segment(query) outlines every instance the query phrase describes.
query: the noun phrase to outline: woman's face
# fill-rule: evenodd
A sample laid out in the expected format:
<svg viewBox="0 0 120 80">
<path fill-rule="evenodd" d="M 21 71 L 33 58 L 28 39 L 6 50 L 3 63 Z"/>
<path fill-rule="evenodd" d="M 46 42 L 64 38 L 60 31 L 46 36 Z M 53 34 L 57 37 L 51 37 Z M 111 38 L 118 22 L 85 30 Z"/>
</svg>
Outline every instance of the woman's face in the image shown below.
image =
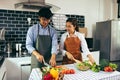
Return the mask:
<svg viewBox="0 0 120 80">
<path fill-rule="evenodd" d="M 66 29 L 69 33 L 73 33 L 75 30 L 75 26 L 73 26 L 71 22 L 66 22 Z"/>
<path fill-rule="evenodd" d="M 40 23 L 43 27 L 47 27 L 48 23 L 49 25 L 50 19 L 46 19 L 45 17 L 39 17 Z"/>
</svg>

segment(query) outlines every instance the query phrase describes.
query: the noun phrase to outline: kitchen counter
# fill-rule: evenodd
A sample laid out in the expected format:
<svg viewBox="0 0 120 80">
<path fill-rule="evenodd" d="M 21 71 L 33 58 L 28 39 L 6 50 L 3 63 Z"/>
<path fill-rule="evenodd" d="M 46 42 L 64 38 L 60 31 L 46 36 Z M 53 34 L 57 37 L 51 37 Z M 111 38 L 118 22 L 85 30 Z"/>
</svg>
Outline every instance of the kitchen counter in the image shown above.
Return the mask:
<svg viewBox="0 0 120 80">
<path fill-rule="evenodd" d="M 3 77 L 4 79 L 5 80 L 28 80 L 30 74 L 31 66 L 30 67 L 31 63 L 31 57 L 17 57 L 15 58 L 5 58 L 5 60 L 0 70 L 0 76 L 1 74 L 0 80 L 2 80 Z M 58 64 L 61 64 L 62 58 L 63 58 L 62 55 L 58 55 L 57 58 L 56 56 Z"/>
<path fill-rule="evenodd" d="M 96 72 L 92 72 L 91 70 L 85 71 L 81 71 L 76 68 L 74 64 L 70 64 L 68 65 L 64 65 L 67 67 L 71 69 L 74 69 L 75 70 L 75 74 L 68 74 L 64 75 L 64 76 L 63 80 L 120 80 L 120 72 L 116 71 L 112 72 L 102 72 L 104 71 Z M 34 68 L 36 69 L 33 69 L 30 75 L 29 80 L 42 80 L 42 73 L 39 68 Z"/>
<path fill-rule="evenodd" d="M 9 58 L 5 58 L 4 64 L 3 62 L 5 69 L 4 67 L 4 71 L 1 71 L 0 69 L 0 72 L 2 72 L 2 75 L 3 77 L 5 72 L 7 74 L 5 75 L 7 80 L 28 80 L 28 76 L 29 78 L 31 67 L 30 69 L 31 61 L 31 57 L 30 56 L 28 57 L 23 57 Z M 93 58 L 94 57 L 97 64 L 99 64 L 99 51 L 94 51 L 90 53 L 93 54 Z M 57 64 L 57 65 L 61 65 L 62 63 L 63 56 L 59 53 L 56 58 Z M 88 58 L 87 59 L 86 55 L 82 54 L 83 58 L 83 60 L 87 60 Z M 17 71 L 17 75 L 16 73 Z"/>
</svg>

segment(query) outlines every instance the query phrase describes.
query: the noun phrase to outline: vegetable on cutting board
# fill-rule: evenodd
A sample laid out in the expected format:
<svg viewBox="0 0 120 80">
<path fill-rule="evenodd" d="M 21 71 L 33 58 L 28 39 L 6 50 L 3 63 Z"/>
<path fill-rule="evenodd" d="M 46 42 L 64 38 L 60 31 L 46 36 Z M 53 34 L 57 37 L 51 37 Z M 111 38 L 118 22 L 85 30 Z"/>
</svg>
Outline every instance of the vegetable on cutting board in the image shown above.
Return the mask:
<svg viewBox="0 0 120 80">
<path fill-rule="evenodd" d="M 51 68 L 49 67 L 43 67 L 42 70 L 43 76 L 43 80 L 63 80 L 64 74 L 74 74 L 75 72 L 75 70 L 74 69 L 70 69 L 62 65 L 60 66 L 56 66 Z"/>
<path fill-rule="evenodd" d="M 82 62 L 77 63 L 79 62 L 76 63 L 76 66 L 79 70 L 84 71 L 89 70 L 89 69 L 93 71 L 94 72 L 99 72 L 101 70 L 107 72 L 111 72 L 115 71 L 118 67 L 116 64 L 112 63 L 111 63 L 107 60 L 106 59 L 102 59 L 100 62 L 100 64 L 98 65 L 95 63 L 92 64 L 88 61 L 90 60 L 86 60 Z"/>
<path fill-rule="evenodd" d="M 100 66 L 102 71 L 109 72 L 111 72 L 115 71 L 118 67 L 118 65 L 114 63 L 109 62 L 107 59 L 102 59 L 100 62 Z"/>
<path fill-rule="evenodd" d="M 108 66 L 106 66 L 105 68 L 104 66 L 104 71 L 107 72 L 112 72 L 113 71 L 112 67 Z"/>
<path fill-rule="evenodd" d="M 116 70 L 118 66 L 117 65 L 113 63 L 109 63 L 109 65 L 104 67 L 104 71 L 107 72 L 112 72 Z"/>
<path fill-rule="evenodd" d="M 75 70 L 73 69 L 68 69 L 66 70 L 62 70 L 62 73 L 65 74 L 74 74 L 75 72 Z"/>
<path fill-rule="evenodd" d="M 100 66 L 95 63 L 93 65 L 92 64 L 90 69 L 94 72 L 99 72 L 100 70 Z"/>
<path fill-rule="evenodd" d="M 47 74 L 43 76 L 43 80 L 53 80 L 53 78 L 51 74 L 49 73 L 47 73 Z"/>
<path fill-rule="evenodd" d="M 86 71 L 86 70 L 90 69 L 91 65 L 89 62 L 89 60 L 86 60 L 80 63 L 75 63 L 75 65 L 78 69 L 82 71 Z"/>
</svg>

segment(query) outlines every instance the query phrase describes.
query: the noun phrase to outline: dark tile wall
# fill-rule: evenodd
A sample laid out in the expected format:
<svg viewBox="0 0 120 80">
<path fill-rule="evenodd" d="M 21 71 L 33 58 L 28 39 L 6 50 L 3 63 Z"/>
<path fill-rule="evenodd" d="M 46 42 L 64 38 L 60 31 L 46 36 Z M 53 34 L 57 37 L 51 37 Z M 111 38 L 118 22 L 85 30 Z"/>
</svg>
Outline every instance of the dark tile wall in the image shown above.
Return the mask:
<svg viewBox="0 0 120 80">
<path fill-rule="evenodd" d="M 1 30 L 4 26 L 6 30 L 6 34 L 5 36 L 6 42 L 17 43 L 22 43 L 23 45 L 24 46 L 25 46 L 26 34 L 28 29 L 30 25 L 28 25 L 27 19 L 29 16 L 32 20 L 30 21 L 32 21 L 32 25 L 37 23 L 38 19 L 37 12 L 22 11 L 8 10 L 0 9 L 0 28 Z M 85 20 L 84 16 L 78 15 L 73 15 L 67 14 L 66 16 L 68 17 L 77 18 L 79 26 L 82 27 L 86 26 L 85 25 L 84 18 Z M 60 39 L 61 34 L 65 32 L 62 30 L 57 30 L 59 37 Z M 53 24 L 52 21 L 50 24 L 54 25 Z M 61 15 L 60 13 L 59 15 Z M 58 40 L 59 42 L 59 39 Z"/>
</svg>

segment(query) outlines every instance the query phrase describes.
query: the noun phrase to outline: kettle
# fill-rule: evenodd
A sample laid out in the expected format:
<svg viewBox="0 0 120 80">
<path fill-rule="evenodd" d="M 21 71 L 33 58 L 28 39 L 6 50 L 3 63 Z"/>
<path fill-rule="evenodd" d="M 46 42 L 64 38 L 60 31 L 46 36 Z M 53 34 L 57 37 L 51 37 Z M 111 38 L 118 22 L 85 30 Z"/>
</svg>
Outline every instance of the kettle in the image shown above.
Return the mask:
<svg viewBox="0 0 120 80">
<path fill-rule="evenodd" d="M 5 40 L 5 28 L 1 28 L 3 29 L 0 31 L 0 40 Z"/>
</svg>

